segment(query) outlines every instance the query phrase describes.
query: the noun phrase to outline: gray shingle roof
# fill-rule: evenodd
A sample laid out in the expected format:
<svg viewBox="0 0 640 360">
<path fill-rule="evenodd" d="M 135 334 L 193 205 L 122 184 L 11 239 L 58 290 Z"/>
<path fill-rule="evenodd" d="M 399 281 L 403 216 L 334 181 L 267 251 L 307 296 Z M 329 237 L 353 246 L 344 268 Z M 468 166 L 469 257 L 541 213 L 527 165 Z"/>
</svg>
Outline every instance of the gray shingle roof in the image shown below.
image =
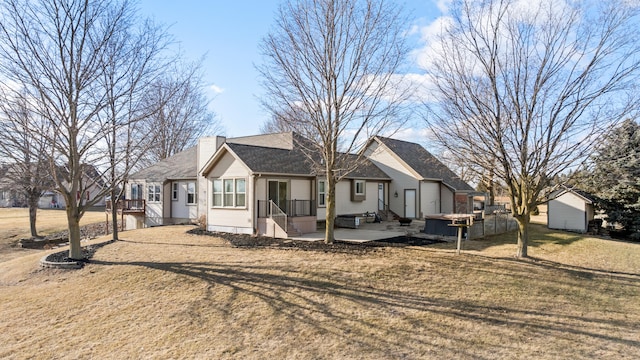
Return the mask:
<svg viewBox="0 0 640 360">
<path fill-rule="evenodd" d="M 159 182 L 163 182 L 167 180 L 186 179 L 195 179 L 197 175 L 197 147 L 195 146 L 162 160 L 157 163 L 139 171 L 131 175 L 129 179 L 144 179 L 148 181 Z"/>
<path fill-rule="evenodd" d="M 252 172 L 257 173 L 271 173 L 297 175 L 312 175 L 313 173 L 309 162 L 305 155 L 299 150 L 295 149 L 292 150 L 232 143 L 231 143 L 226 144 L 238 157 L 242 161 L 247 165 Z"/>
<path fill-rule="evenodd" d="M 255 173 L 264 173 L 314 176 L 323 170 L 316 171 L 305 153 L 300 146 L 305 146 L 309 149 L 313 148 L 310 144 L 305 144 L 308 140 L 294 133 L 288 133 L 278 134 L 281 141 L 286 137 L 290 138 L 281 143 L 292 144 L 291 148 L 277 148 L 263 142 L 258 142 L 259 146 L 242 143 L 237 143 L 234 138 L 227 142 L 227 146 Z M 390 179 L 389 176 L 367 159 L 362 159 L 363 161 L 356 169 L 352 171 L 346 176 L 347 178 L 370 179 Z M 350 161 L 355 159 L 357 155 L 346 155 L 352 158 Z"/>
<path fill-rule="evenodd" d="M 472 187 L 461 179 L 446 166 L 420 145 L 415 143 L 377 136 L 379 140 L 422 177 L 428 179 L 438 179 L 447 185 L 459 191 L 474 191 Z"/>
</svg>

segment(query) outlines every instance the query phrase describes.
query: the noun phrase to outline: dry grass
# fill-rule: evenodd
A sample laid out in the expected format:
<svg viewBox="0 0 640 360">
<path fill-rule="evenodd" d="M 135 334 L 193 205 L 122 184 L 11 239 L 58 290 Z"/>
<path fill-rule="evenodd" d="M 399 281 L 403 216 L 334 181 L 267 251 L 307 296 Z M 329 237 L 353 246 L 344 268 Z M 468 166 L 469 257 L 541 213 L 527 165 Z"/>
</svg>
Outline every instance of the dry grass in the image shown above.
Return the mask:
<svg viewBox="0 0 640 360">
<path fill-rule="evenodd" d="M 17 248 L 14 245 L 21 239 L 30 237 L 28 208 L 0 208 L 0 262 L 35 252 L 41 253 L 39 250 L 32 250 Z M 58 209 L 38 209 L 36 225 L 39 235 L 44 236 L 67 229 L 66 211 Z M 106 220 L 104 211 L 88 211 L 83 217 L 81 221 L 81 225 L 102 222 Z"/>
<path fill-rule="evenodd" d="M 232 248 L 218 238 L 185 234 L 187 227 L 176 226 L 124 232 L 122 240 L 99 249 L 90 264 L 78 271 L 34 271 L 40 254 L 0 263 L 0 358 L 119 358 L 366 359 L 407 359 L 446 358 L 471 359 L 522 358 L 548 359 L 635 358 L 640 351 L 640 245 L 562 235 L 560 240 L 554 240 L 555 233 L 538 230 L 532 248 L 533 261 L 517 261 L 501 254 L 515 252 L 515 246 L 498 238 L 467 243 L 465 255 L 455 256 L 452 243 L 434 247 L 386 248 L 360 255 L 265 248 L 256 249 Z"/>
</svg>

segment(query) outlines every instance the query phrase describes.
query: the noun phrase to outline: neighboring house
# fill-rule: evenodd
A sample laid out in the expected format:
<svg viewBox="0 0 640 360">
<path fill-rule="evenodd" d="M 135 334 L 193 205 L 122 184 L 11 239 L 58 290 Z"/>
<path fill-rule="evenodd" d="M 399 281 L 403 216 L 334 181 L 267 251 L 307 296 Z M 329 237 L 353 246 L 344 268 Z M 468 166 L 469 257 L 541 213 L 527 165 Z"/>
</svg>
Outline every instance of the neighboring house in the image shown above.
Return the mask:
<svg viewBox="0 0 640 360">
<path fill-rule="evenodd" d="M 295 133 L 290 132 L 226 139 L 221 137 L 201 139 L 198 146 L 177 154 L 131 176 L 127 186 L 126 200 L 136 202 L 138 209 L 128 208 L 127 228 L 172 223 L 206 217 L 207 230 L 284 237 L 316 231 L 317 222 L 326 220 L 326 179 L 323 175 L 323 169 L 314 169 L 298 144 L 308 141 Z M 427 214 L 450 212 L 471 212 L 473 203 L 473 189 L 454 175 L 450 170 L 418 144 L 378 137 L 372 139 L 360 155 L 363 159 L 358 168 L 345 175 L 336 186 L 336 215 L 353 215 L 389 211 L 403 217 L 420 218 Z M 188 195 L 195 183 L 197 199 L 183 201 L 182 194 Z"/>
<path fill-rule="evenodd" d="M 5 165 L 5 169 L 0 169 L 0 207 L 27 207 L 27 203 L 26 198 L 10 176 L 6 176 L 7 170 Z M 83 203 L 94 200 L 102 192 L 103 188 L 107 185 L 102 176 L 93 165 L 85 165 L 85 175 L 83 176 L 84 192 L 76 194 L 77 199 Z M 54 208 L 59 208 L 63 209 L 67 206 L 63 196 L 53 189 L 48 189 L 43 192 L 38 202 L 38 207 L 43 209 Z M 96 200 L 95 206 L 105 206 L 105 200 L 103 196 Z M 58 171 L 64 171 L 61 166 Z"/>
<path fill-rule="evenodd" d="M 93 165 L 84 164 L 84 174 L 82 180 L 84 191 L 76 193 L 76 198 L 80 203 L 84 204 L 90 201 L 96 201 L 92 206 L 101 207 L 105 207 L 105 202 L 104 189 L 108 185 L 103 176 Z M 66 202 L 63 196 L 55 190 L 47 190 L 40 198 L 38 206 L 41 208 L 66 208 Z M 65 171 L 61 167 L 59 171 Z"/>
<path fill-rule="evenodd" d="M 388 203 L 389 209 L 398 215 L 409 218 L 422 218 L 427 215 L 446 213 L 473 213 L 473 196 L 478 194 L 474 189 L 460 178 L 419 144 L 377 136 L 370 139 L 363 153 L 378 167 L 392 178 L 389 189 L 391 196 Z"/>
<path fill-rule="evenodd" d="M 594 196 L 586 192 L 572 188 L 565 188 L 551 194 L 547 209 L 547 218 L 548 228 L 553 229 L 570 231 L 584 233 L 588 231 L 589 221 L 594 219 L 594 207 L 596 200 Z"/>
</svg>

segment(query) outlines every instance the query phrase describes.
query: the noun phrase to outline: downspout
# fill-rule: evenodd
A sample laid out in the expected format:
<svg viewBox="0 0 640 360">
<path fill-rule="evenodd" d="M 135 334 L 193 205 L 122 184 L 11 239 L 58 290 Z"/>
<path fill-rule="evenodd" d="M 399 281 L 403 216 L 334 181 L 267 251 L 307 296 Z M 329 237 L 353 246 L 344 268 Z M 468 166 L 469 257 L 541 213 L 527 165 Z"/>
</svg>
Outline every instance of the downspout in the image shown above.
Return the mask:
<svg viewBox="0 0 640 360">
<path fill-rule="evenodd" d="M 417 210 L 416 217 L 417 219 L 421 218 L 422 212 L 421 206 L 422 200 L 421 191 L 421 187 L 422 181 L 418 179 L 417 203 L 418 202 L 417 206 Z"/>
<path fill-rule="evenodd" d="M 255 195 L 256 193 L 257 183 L 257 179 L 262 175 L 260 174 L 254 174 L 253 176 L 253 180 L 251 198 L 251 203 L 254 204 L 254 211 L 251 211 L 253 232 L 255 236 L 256 235 L 258 234 L 258 228 L 257 230 L 258 224 L 257 225 L 258 220 L 258 212 L 259 210 L 257 200 Z"/>
</svg>

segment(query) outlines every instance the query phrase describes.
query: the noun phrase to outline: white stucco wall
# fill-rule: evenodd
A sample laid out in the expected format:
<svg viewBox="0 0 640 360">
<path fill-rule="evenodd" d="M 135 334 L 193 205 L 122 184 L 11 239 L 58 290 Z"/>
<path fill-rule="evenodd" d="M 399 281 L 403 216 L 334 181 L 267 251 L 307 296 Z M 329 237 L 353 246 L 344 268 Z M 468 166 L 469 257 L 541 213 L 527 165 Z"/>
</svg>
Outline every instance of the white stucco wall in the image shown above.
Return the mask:
<svg viewBox="0 0 640 360">
<path fill-rule="evenodd" d="M 440 189 L 440 202 L 441 200 L 440 212 L 445 214 L 449 214 L 454 212 L 454 193 L 447 187 L 441 184 Z"/>
<path fill-rule="evenodd" d="M 194 180 L 187 181 L 175 181 L 169 184 L 169 188 L 167 193 L 165 193 L 165 198 L 170 204 L 170 218 L 189 219 L 196 219 L 198 216 L 198 210 L 197 201 L 200 199 L 196 199 L 196 204 L 187 204 L 187 187 L 190 182 L 196 184 L 196 198 L 199 193 L 197 186 L 198 183 Z M 174 183 L 178 183 L 178 188 L 177 199 L 173 200 L 173 192 L 172 185 Z M 169 206 L 165 206 L 167 209 Z"/>
<path fill-rule="evenodd" d="M 440 184 L 437 182 L 421 182 L 420 197 L 421 197 L 420 204 L 420 210 L 423 215 L 418 217 L 423 217 L 424 215 L 435 214 L 440 213 L 441 204 L 440 193 Z"/>
<path fill-rule="evenodd" d="M 245 186 L 246 190 L 245 207 L 241 208 L 218 208 L 209 206 L 207 213 L 207 229 L 210 231 L 220 231 L 236 233 L 253 233 L 254 226 L 252 214 L 254 206 L 253 205 L 254 200 L 252 196 L 253 182 L 253 177 L 249 176 L 249 171 L 242 163 L 238 161 L 230 154 L 226 152 L 208 175 L 207 190 L 209 196 L 212 196 L 213 179 L 220 178 L 244 178 L 246 181 Z M 212 204 L 212 199 L 208 199 L 209 204 Z"/>
<path fill-rule="evenodd" d="M 311 181 L 306 179 L 290 179 L 290 200 L 311 200 Z"/>
<path fill-rule="evenodd" d="M 587 232 L 587 208 L 588 206 L 582 198 L 571 192 L 567 192 L 548 202 L 548 227 L 551 229 L 567 230 L 572 231 L 583 232 Z"/>
<path fill-rule="evenodd" d="M 364 153 L 377 166 L 389 176 L 392 180 L 389 186 L 389 209 L 402 217 L 405 212 L 404 195 L 406 189 L 415 189 L 417 197 L 419 189 L 419 181 L 410 170 L 405 167 L 398 159 L 375 142 L 372 142 Z M 398 196 L 394 196 L 397 192 Z"/>
</svg>

